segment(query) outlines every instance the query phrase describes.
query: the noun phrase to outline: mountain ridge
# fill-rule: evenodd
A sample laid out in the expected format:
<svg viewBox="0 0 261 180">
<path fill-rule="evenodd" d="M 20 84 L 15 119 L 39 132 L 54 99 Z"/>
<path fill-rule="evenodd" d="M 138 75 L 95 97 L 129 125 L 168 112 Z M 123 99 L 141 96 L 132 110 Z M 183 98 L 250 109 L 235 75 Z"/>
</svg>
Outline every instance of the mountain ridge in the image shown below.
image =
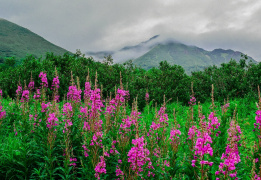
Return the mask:
<svg viewBox="0 0 261 180">
<path fill-rule="evenodd" d="M 28 29 L 7 20 L 2 18 L 0 18 L 0 57 L 4 58 L 5 57 L 15 57 L 19 59 L 20 59 L 24 58 L 27 54 L 32 55 L 38 58 L 45 55 L 47 51 L 48 52 L 52 52 L 57 55 L 62 55 L 67 52 L 71 53 L 70 52 L 46 40 L 42 37 L 33 32 Z"/>
<path fill-rule="evenodd" d="M 219 66 L 223 63 L 228 63 L 231 59 L 235 59 L 238 63 L 241 58 L 241 52 L 232 50 L 231 49 L 225 50 L 221 48 L 213 49 L 215 50 L 209 51 L 205 50 L 196 46 L 189 46 L 182 43 L 174 42 L 163 44 L 159 44 L 143 55 L 133 60 L 134 64 L 142 68 L 147 70 L 151 68 L 159 66 L 160 61 L 166 60 L 170 65 L 181 65 L 185 70 L 185 72 L 189 74 L 193 71 L 197 71 L 202 70 L 207 67 L 214 65 Z M 252 57 L 248 56 L 248 59 L 256 63 L 256 62 Z"/>
</svg>

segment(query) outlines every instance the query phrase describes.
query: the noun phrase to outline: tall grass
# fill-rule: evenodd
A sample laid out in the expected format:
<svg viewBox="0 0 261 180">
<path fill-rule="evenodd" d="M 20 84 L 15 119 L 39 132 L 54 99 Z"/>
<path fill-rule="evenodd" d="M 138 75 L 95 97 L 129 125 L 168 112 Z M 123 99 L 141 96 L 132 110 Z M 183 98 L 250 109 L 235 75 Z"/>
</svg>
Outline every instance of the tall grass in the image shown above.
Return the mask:
<svg viewBox="0 0 261 180">
<path fill-rule="evenodd" d="M 115 94 L 103 98 L 96 76 L 93 86 L 86 77 L 85 90 L 82 92 L 78 78 L 71 77 L 69 89 L 66 97 L 59 97 L 58 91 L 59 87 L 59 78 L 56 71 L 52 85 L 48 85 L 45 72 L 40 73 L 41 87 L 34 87 L 34 82 L 32 78 L 28 86 L 19 84 L 16 99 L 1 99 L 0 110 L 0 133 L 1 137 L 0 172 L 0 179 L 257 179 L 261 176 L 260 165 L 260 143 L 261 133 L 260 128 L 261 106 L 261 99 L 257 100 L 257 104 L 242 99 L 226 100 L 223 105 L 214 101 L 214 87 L 209 102 L 201 104 L 197 101 L 192 86 L 191 98 L 186 107 L 177 102 L 170 105 L 162 94 L 164 104 L 158 105 L 149 99 L 149 89 L 144 95 L 146 106 L 143 112 L 139 112 L 138 103 L 139 99 L 135 98 L 131 107 L 126 104 L 130 92 L 125 90 L 121 82 L 119 87 L 115 89 Z M 52 97 L 45 96 L 47 91 L 53 91 Z"/>
</svg>

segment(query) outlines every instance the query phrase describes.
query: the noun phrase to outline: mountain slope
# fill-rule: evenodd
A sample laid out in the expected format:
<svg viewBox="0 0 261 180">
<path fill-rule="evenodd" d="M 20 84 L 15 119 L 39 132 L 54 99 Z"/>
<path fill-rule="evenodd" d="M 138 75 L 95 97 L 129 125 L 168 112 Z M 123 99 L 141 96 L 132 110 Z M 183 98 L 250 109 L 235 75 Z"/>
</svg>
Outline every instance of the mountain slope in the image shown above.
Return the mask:
<svg viewBox="0 0 261 180">
<path fill-rule="evenodd" d="M 230 50 L 216 49 L 212 51 L 207 51 L 201 48 L 194 46 L 188 46 L 184 44 L 176 42 L 172 42 L 165 44 L 159 44 L 155 46 L 149 51 L 143 55 L 133 61 L 133 63 L 147 70 L 153 67 L 158 67 L 160 62 L 161 61 L 165 60 L 171 65 L 175 64 L 180 65 L 185 69 L 186 73 L 189 73 L 193 71 L 198 71 L 203 69 L 208 66 L 215 65 L 219 66 L 223 63 L 228 62 L 232 59 L 239 61 L 241 58 L 241 52 Z M 254 62 L 253 58 L 249 57 L 249 61 L 250 59 Z"/>
<path fill-rule="evenodd" d="M 36 57 L 44 56 L 47 52 L 52 52 L 57 55 L 61 55 L 68 51 L 49 42 L 43 38 L 27 29 L 6 20 L 0 18 L 0 57 L 9 57 L 14 56 L 18 59 L 24 58 L 27 54 L 31 55 L 31 54 L 35 56 Z"/>
</svg>

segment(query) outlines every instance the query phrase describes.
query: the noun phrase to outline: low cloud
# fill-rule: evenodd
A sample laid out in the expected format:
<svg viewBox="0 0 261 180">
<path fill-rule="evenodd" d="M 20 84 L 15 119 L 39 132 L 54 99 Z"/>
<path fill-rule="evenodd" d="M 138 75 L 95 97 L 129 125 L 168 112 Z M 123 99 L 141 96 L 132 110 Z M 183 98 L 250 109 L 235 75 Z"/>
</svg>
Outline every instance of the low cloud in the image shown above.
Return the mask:
<svg viewBox="0 0 261 180">
<path fill-rule="evenodd" d="M 47 0 L 43 1 L 31 0 L 18 1 L 16 0 L 0 0 L 1 5 L 0 9 L 1 17 L 27 28 L 43 37 L 49 41 L 73 52 L 80 48 L 82 52 L 93 51 L 101 51 L 106 50 L 115 51 L 120 49 L 125 46 L 130 46 L 138 44 L 157 34 L 166 39 L 170 38 L 191 45 L 195 45 L 210 50 L 216 48 L 220 48 L 238 50 L 248 54 L 257 60 L 261 60 L 261 54 L 259 48 L 261 45 L 261 1 L 255 0 L 245 0 L 231 1 L 221 0 L 217 1 L 211 0 L 200 0 L 196 1 L 192 0 L 168 0 L 164 1 L 158 0 L 128 0 L 124 1 L 120 0 L 112 0 L 108 1 L 102 0 L 79 0 L 75 1 L 67 0 Z M 115 58 L 127 57 L 131 58 L 135 52 L 128 51 L 115 54 Z M 142 52 L 146 52 L 145 48 Z"/>
</svg>

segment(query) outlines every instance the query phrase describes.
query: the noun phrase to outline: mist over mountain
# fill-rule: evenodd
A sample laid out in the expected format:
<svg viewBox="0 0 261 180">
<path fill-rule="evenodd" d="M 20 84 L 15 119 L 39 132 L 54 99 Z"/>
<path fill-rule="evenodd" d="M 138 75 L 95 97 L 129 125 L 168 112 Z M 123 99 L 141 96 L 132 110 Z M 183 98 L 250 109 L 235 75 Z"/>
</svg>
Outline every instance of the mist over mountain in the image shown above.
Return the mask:
<svg viewBox="0 0 261 180">
<path fill-rule="evenodd" d="M 107 51 L 93 52 L 89 52 L 86 54 L 92 56 L 98 60 L 102 60 L 105 56 L 112 55 L 112 57 L 116 63 L 122 63 L 127 61 L 131 59 L 135 65 L 147 70 L 154 67 L 158 67 L 160 62 L 166 60 L 169 64 L 174 65 L 172 64 L 181 65 L 185 70 L 187 74 L 193 71 L 198 71 L 202 70 L 207 67 L 214 65 L 219 66 L 223 63 L 228 63 L 232 58 L 239 62 L 242 52 L 236 51 L 230 49 L 226 50 L 220 48 L 209 51 L 203 49 L 196 46 L 186 45 L 171 38 L 161 38 L 160 35 L 156 35 L 148 40 L 133 46 L 126 46 L 117 51 Z M 252 57 L 248 56 L 248 61 L 256 62 Z"/>
<path fill-rule="evenodd" d="M 34 33 L 29 30 L 7 20 L 0 18 L 0 57 L 9 57 L 13 56 L 19 59 L 23 58 L 27 55 L 32 55 L 38 58 L 45 55 L 48 52 L 52 52 L 57 55 L 62 55 L 66 52 L 68 52 L 68 51 L 62 48 L 51 43 L 40 36 Z"/>
</svg>

